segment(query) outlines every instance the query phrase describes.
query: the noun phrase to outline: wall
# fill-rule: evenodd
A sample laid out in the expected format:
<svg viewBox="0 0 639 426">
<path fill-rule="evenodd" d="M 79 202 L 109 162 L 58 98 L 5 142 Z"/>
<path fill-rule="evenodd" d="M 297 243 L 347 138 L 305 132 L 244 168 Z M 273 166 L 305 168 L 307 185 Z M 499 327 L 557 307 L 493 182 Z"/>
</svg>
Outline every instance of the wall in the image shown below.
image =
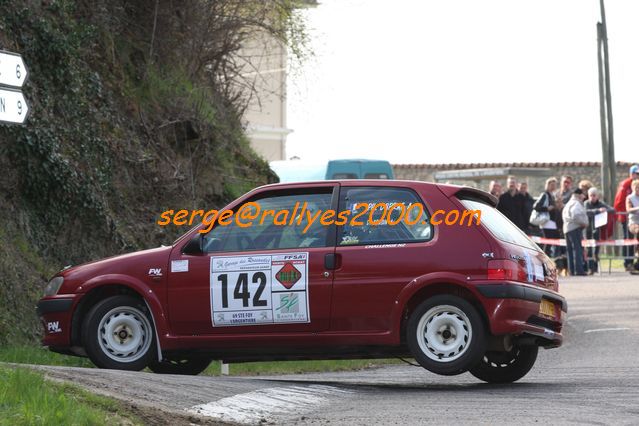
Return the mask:
<svg viewBox="0 0 639 426">
<path fill-rule="evenodd" d="M 463 164 L 459 163 L 439 164 L 397 164 L 393 165 L 394 172 L 397 179 L 427 181 L 434 182 L 434 173 L 439 171 L 450 170 L 504 167 L 517 167 L 550 168 L 558 179 L 563 175 L 571 175 L 575 180 L 575 186 L 581 179 L 589 179 L 596 187 L 601 188 L 601 181 L 600 176 L 601 166 L 599 162 L 570 162 L 540 163 L 477 163 Z M 534 197 L 543 192 L 545 177 L 535 177 L 526 179 L 529 185 L 529 191 Z M 617 184 L 628 177 L 628 168 L 635 163 L 625 162 L 617 162 Z M 451 181 L 450 183 L 467 185 L 486 190 L 488 189 L 489 180 L 476 181 Z M 505 185 L 505 176 L 500 182 Z"/>
</svg>

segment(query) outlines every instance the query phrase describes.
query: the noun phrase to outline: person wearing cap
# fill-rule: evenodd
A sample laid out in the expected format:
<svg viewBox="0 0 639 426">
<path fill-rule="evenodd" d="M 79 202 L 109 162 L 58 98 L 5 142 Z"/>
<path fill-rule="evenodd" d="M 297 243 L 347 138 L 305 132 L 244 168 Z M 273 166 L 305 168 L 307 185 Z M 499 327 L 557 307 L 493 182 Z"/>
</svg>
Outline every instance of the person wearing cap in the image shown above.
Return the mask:
<svg viewBox="0 0 639 426">
<path fill-rule="evenodd" d="M 632 192 L 631 185 L 633 180 L 639 179 L 639 165 L 634 164 L 629 169 L 629 177 L 620 183 L 614 201 L 614 207 L 617 213 L 626 213 L 626 199 Z M 632 260 L 631 256 L 633 255 L 631 246 L 624 246 L 622 249 L 622 253 L 625 258 L 624 261 L 624 266 L 626 270 L 632 270 Z M 623 236 L 626 240 L 629 236 L 627 218 L 627 214 L 618 214 L 616 220 L 622 224 Z"/>
<path fill-rule="evenodd" d="M 573 191 L 569 201 L 565 205 L 562 212 L 563 225 L 563 229 L 566 240 L 566 250 L 570 275 L 586 275 L 584 268 L 584 262 L 582 242 L 583 236 L 583 229 L 588 226 L 588 218 L 583 203 L 585 196 L 582 190 L 578 188 Z"/>
<path fill-rule="evenodd" d="M 594 217 L 598 214 L 605 212 L 614 213 L 615 209 L 602 201 L 600 199 L 599 190 L 595 187 L 590 187 L 587 192 L 588 196 L 588 200 L 584 202 L 584 207 L 588 216 L 589 221 L 589 225 L 586 231 L 586 238 L 589 239 L 599 240 L 600 236 L 600 228 L 594 228 Z M 587 254 L 588 260 L 587 269 L 589 274 L 597 272 L 599 256 L 599 246 L 594 247 L 587 247 Z"/>
</svg>

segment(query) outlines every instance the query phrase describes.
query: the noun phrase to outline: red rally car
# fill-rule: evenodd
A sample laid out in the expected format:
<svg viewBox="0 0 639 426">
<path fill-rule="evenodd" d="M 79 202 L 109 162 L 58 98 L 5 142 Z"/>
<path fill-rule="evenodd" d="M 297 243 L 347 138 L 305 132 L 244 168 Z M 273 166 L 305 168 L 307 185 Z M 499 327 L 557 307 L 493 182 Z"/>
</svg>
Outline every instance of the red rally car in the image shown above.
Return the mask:
<svg viewBox="0 0 639 426">
<path fill-rule="evenodd" d="M 248 202 L 258 203 L 262 210 L 291 210 L 305 202 L 307 211 L 356 211 L 356 205 L 371 205 L 370 220 L 357 227 L 350 222 L 325 225 L 315 222 L 304 231 L 307 223 L 279 226 L 272 215 L 248 227 L 233 223 L 201 233 L 205 223 L 195 227 L 169 246 L 127 254 L 64 269 L 51 280 L 36 308 L 45 330 L 43 344 L 53 351 L 89 357 L 97 367 L 132 370 L 148 368 L 159 373 L 198 374 L 214 359 L 235 362 L 271 360 L 413 357 L 427 370 L 442 375 L 455 375 L 467 371 L 483 381 L 501 383 L 519 380 L 533 367 L 539 348 L 560 347 L 567 302 L 559 293 L 555 267 L 539 247 L 494 208 L 497 200 L 487 192 L 465 187 L 406 181 L 347 180 L 270 185 L 257 188 L 226 207 L 236 213 Z M 432 216 L 438 211 L 474 211 L 481 224 L 446 224 Z M 397 215 L 407 209 L 415 213 L 410 219 L 394 224 Z M 420 202 L 424 209 L 408 208 Z"/>
</svg>

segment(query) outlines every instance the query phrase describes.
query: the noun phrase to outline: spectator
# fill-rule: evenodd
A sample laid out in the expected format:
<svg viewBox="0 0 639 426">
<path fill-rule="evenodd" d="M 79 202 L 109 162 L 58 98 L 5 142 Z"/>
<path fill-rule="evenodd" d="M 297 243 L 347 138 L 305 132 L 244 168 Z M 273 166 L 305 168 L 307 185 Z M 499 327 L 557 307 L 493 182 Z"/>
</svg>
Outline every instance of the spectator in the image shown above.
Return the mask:
<svg viewBox="0 0 639 426">
<path fill-rule="evenodd" d="M 599 193 L 597 188 L 591 187 L 588 191 L 588 200 L 584 203 L 584 207 L 588 216 L 589 221 L 589 225 L 586 231 L 586 238 L 589 239 L 600 240 L 600 228 L 594 228 L 594 216 L 603 212 L 614 213 L 614 208 L 608 205 L 599 199 Z M 587 252 L 588 261 L 587 264 L 587 268 L 589 275 L 598 271 L 599 252 L 599 246 L 594 247 L 588 247 Z"/>
<path fill-rule="evenodd" d="M 572 176 L 568 175 L 564 175 L 561 179 L 561 188 L 557 195 L 561 197 L 562 205 L 567 204 L 570 199 L 573 192 L 572 185 L 574 180 Z"/>
<path fill-rule="evenodd" d="M 626 197 L 626 210 L 628 213 L 628 230 L 629 234 L 632 234 L 634 238 L 639 238 L 639 179 L 633 180 L 631 185 L 632 193 Z M 638 268 L 633 268 L 629 271 L 634 274 L 639 272 Z"/>
<path fill-rule="evenodd" d="M 588 217 L 583 205 L 583 201 L 585 197 L 581 189 L 578 188 L 573 191 L 570 199 L 565 205 L 562 213 L 563 219 L 563 229 L 566 239 L 566 247 L 569 271 L 571 275 L 585 275 L 582 241 L 583 237 L 583 229 L 588 226 Z"/>
<path fill-rule="evenodd" d="M 632 165 L 629 170 L 629 177 L 620 183 L 614 201 L 614 207 L 617 213 L 626 213 L 626 199 L 632 192 L 631 187 L 632 181 L 639 178 L 639 165 Z M 622 249 L 622 253 L 625 258 L 624 262 L 624 266 L 627 271 L 632 269 L 632 246 L 624 246 Z M 625 239 L 629 238 L 628 225 L 625 214 L 617 214 L 617 221 L 621 222 L 623 235 Z"/>
<path fill-rule="evenodd" d="M 502 190 L 502 186 L 500 182 L 492 180 L 489 185 L 489 190 L 490 194 L 491 194 L 498 198 L 501 196 Z"/>
<path fill-rule="evenodd" d="M 530 235 L 530 226 L 529 219 L 532 212 L 534 203 L 535 201 L 533 197 L 528 193 L 528 184 L 525 182 L 520 182 L 518 189 L 519 193 L 524 197 L 524 220 L 525 228 L 524 232 Z"/>
<path fill-rule="evenodd" d="M 561 186 L 560 190 L 556 192 L 557 202 L 557 206 L 558 210 L 557 215 L 557 225 L 559 230 L 560 238 L 564 236 L 563 233 L 563 216 L 562 214 L 564 205 L 571 199 L 572 191 L 572 185 L 574 180 L 572 176 L 568 175 L 563 175 L 561 178 Z M 560 246 L 558 250 L 559 255 L 566 255 L 566 247 Z"/>
<path fill-rule="evenodd" d="M 585 196 L 586 195 L 587 195 L 590 188 L 591 188 L 594 186 L 592 182 L 588 180 L 581 180 L 578 184 L 578 188 L 581 189 Z"/>
<path fill-rule="evenodd" d="M 502 212 L 506 217 L 518 227 L 524 231 L 526 222 L 524 221 L 525 207 L 525 198 L 518 192 L 516 179 L 512 176 L 509 176 L 506 181 L 508 190 L 499 197 L 498 210 Z"/>
<path fill-rule="evenodd" d="M 550 220 L 541 226 L 541 230 L 543 238 L 559 238 L 559 231 L 557 228 L 557 212 L 556 203 L 553 194 L 556 189 L 557 182 L 556 178 L 553 177 L 546 180 L 545 185 L 545 190 L 538 198 L 533 207 L 534 210 L 541 212 L 548 212 L 550 216 Z M 551 246 L 545 243 L 544 248 L 544 252 L 551 257 L 555 257 L 557 251 L 555 246 Z"/>
</svg>

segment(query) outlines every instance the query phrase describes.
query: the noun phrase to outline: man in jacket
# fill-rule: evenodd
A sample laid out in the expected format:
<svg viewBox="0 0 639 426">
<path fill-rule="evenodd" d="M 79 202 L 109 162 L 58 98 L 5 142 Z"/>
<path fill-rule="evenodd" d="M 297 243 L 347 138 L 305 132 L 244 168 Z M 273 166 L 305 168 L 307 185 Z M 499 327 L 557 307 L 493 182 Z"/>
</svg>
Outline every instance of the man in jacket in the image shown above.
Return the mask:
<svg viewBox="0 0 639 426">
<path fill-rule="evenodd" d="M 528 186 L 527 182 L 520 182 L 518 187 L 518 191 L 524 198 L 524 225 L 525 227 L 524 232 L 530 235 L 531 229 L 529 219 L 532 212 L 535 201 L 533 197 L 528 193 Z"/>
<path fill-rule="evenodd" d="M 525 214 L 525 199 L 523 195 L 518 192 L 516 180 L 514 176 L 509 176 L 507 179 L 507 186 L 508 190 L 502 194 L 499 198 L 497 209 L 503 213 L 506 217 L 518 227 L 525 232 L 528 217 L 524 218 Z"/>
<path fill-rule="evenodd" d="M 639 179 L 639 165 L 632 165 L 629 170 L 629 177 L 620 183 L 614 201 L 614 207 L 617 213 L 626 213 L 626 197 L 632 193 L 631 184 L 634 179 Z M 624 246 L 622 249 L 623 256 L 627 258 L 624 261 L 624 266 L 626 270 L 632 269 L 632 260 L 631 256 L 633 255 L 631 246 Z M 623 214 L 617 214 L 617 221 L 622 223 L 623 237 L 625 239 L 629 238 L 627 219 L 627 215 Z"/>
<path fill-rule="evenodd" d="M 564 234 L 566 238 L 568 263 L 570 275 L 586 275 L 584 271 L 584 263 L 582 242 L 583 234 L 583 229 L 588 226 L 588 217 L 585 209 L 583 205 L 583 201 L 585 197 L 581 189 L 578 188 L 574 190 L 570 199 L 565 205 L 562 212 L 563 226 Z"/>
</svg>

